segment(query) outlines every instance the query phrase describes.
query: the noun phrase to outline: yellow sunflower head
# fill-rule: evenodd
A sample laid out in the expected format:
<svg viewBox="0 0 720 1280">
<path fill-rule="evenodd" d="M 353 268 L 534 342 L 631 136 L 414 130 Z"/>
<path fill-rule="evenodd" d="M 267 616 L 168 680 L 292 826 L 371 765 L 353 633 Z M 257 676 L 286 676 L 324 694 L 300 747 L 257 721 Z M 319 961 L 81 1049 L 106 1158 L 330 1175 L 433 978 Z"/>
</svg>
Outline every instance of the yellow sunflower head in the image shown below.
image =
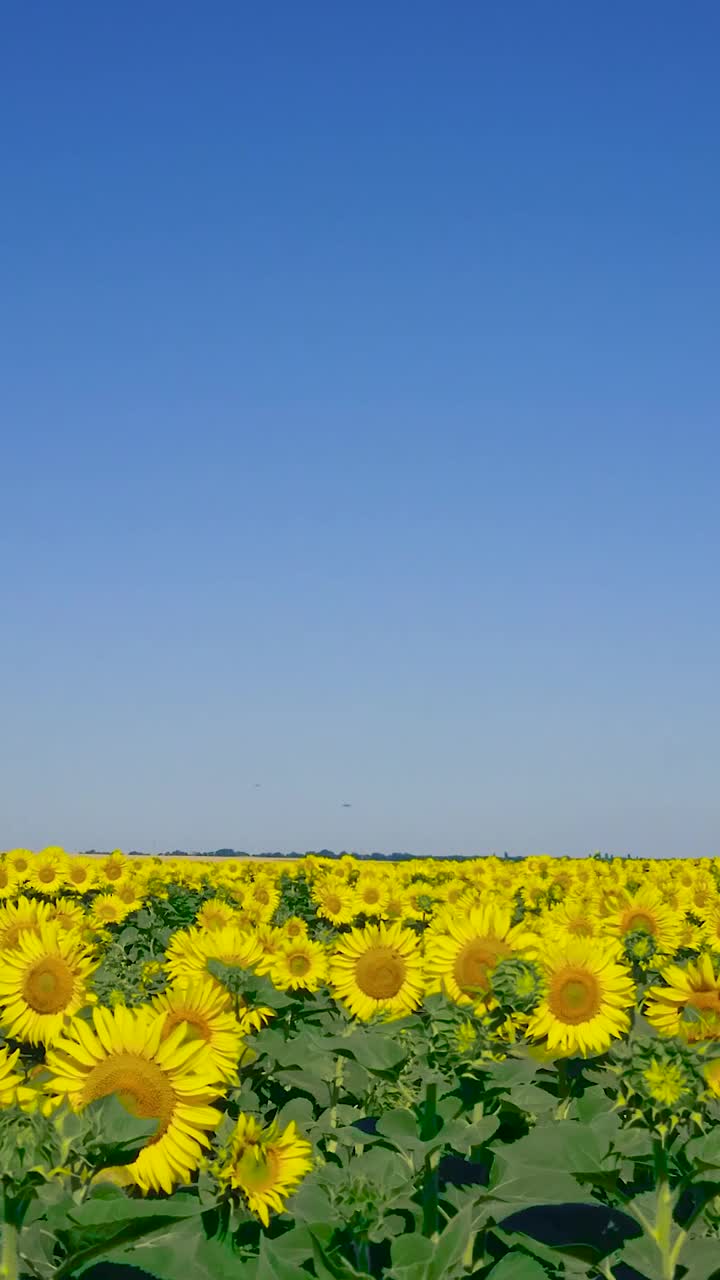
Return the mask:
<svg viewBox="0 0 720 1280">
<path fill-rule="evenodd" d="M 423 995 L 422 961 L 417 936 L 399 923 L 382 924 L 368 925 L 363 929 L 353 929 L 338 940 L 330 959 L 330 983 L 336 998 L 343 1002 L 351 1014 L 365 1020 L 377 1015 L 400 1018 L 420 1005 Z"/>
<path fill-rule="evenodd" d="M 218 1170 L 219 1181 L 243 1194 L 251 1211 L 259 1217 L 265 1227 L 269 1225 L 270 1212 L 283 1212 L 285 1199 L 295 1191 L 313 1165 L 311 1144 L 299 1136 L 295 1123 L 291 1122 L 282 1132 L 275 1122 L 265 1128 L 252 1116 L 241 1113 L 224 1162 Z"/>
<path fill-rule="evenodd" d="M 96 1007 L 93 1011 L 93 1026 L 76 1017 L 47 1052 L 47 1068 L 51 1076 L 44 1088 L 51 1096 L 65 1098 L 76 1111 L 94 1101 L 113 1095 L 136 1117 L 156 1121 L 157 1128 L 132 1164 L 124 1166 L 124 1175 L 143 1191 L 171 1192 L 176 1185 L 188 1183 L 202 1158 L 202 1149 L 210 1144 L 206 1131 L 215 1129 L 222 1116 L 211 1104 L 222 1090 L 217 1065 L 205 1040 L 187 1041 L 184 1027 L 179 1024 L 166 1039 L 161 1038 L 165 1019 L 146 1007 L 129 1009 L 119 1006 L 112 1010 Z"/>
<path fill-rule="evenodd" d="M 613 1040 L 627 1032 L 630 1024 L 628 1011 L 635 1003 L 635 989 L 629 970 L 617 961 L 617 949 L 612 943 L 572 939 L 562 944 L 558 942 L 546 949 L 540 957 L 547 985 L 545 995 L 528 1020 L 528 1035 L 537 1039 L 545 1039 L 550 1052 L 586 1056 L 604 1053 Z"/>
<path fill-rule="evenodd" d="M 95 999 L 88 985 L 90 975 L 98 964 L 76 930 L 64 930 L 58 922 L 40 924 L 38 935 L 25 930 L 14 948 L 0 952 L 0 1022 L 12 1037 L 35 1045 L 52 1043 L 69 1018 Z"/>
</svg>

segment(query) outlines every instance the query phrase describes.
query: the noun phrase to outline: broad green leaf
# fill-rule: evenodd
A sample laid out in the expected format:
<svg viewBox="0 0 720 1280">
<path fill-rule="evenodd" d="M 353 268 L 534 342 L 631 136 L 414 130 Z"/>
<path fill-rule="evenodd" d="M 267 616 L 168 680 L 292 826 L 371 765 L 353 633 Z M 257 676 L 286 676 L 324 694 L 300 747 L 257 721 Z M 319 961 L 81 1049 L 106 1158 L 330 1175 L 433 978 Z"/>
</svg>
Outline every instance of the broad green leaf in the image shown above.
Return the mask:
<svg viewBox="0 0 720 1280">
<path fill-rule="evenodd" d="M 540 1263 L 524 1254 L 514 1251 L 507 1255 L 496 1264 L 488 1275 L 487 1280 L 548 1280 L 548 1273 Z"/>
<path fill-rule="evenodd" d="M 138 1268 L 159 1280 L 215 1280 L 219 1277 L 231 1275 L 239 1280 L 243 1278 L 243 1263 L 232 1250 L 230 1243 L 206 1239 L 199 1221 L 170 1225 L 134 1243 L 113 1248 L 94 1257 L 89 1265 L 112 1262 Z M 82 1267 L 72 1273 L 78 1276 L 82 1274 Z M 286 1280 L 297 1280 L 296 1276 Z"/>
<path fill-rule="evenodd" d="M 428 1263 L 434 1258 L 435 1246 L 427 1237 L 415 1232 L 394 1239 L 391 1246 L 391 1259 L 394 1267 L 407 1267 L 416 1263 Z"/>
</svg>

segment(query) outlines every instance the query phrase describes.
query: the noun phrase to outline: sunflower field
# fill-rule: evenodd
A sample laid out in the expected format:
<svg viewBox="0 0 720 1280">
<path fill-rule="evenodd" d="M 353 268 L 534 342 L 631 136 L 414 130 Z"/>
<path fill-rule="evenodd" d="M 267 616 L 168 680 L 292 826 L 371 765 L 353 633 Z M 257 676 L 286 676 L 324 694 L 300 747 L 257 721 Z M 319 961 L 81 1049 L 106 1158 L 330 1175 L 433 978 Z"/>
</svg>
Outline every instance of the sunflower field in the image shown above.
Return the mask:
<svg viewBox="0 0 720 1280">
<path fill-rule="evenodd" d="M 528 859 L 418 860 L 395 864 L 308 855 L 295 863 L 75 856 L 53 847 L 37 853 L 14 848 L 0 856 L 0 1230 L 0 1280 L 143 1280 L 313 1280 L 720 1280 L 720 860 Z"/>
</svg>

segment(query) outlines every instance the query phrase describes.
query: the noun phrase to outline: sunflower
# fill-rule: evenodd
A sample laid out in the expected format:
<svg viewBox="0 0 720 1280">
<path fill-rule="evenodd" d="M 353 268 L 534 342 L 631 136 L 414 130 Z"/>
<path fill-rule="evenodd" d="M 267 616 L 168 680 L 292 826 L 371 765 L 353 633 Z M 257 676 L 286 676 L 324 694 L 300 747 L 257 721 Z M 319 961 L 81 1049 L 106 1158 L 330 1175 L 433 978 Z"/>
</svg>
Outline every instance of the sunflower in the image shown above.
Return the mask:
<svg viewBox="0 0 720 1280">
<path fill-rule="evenodd" d="M 211 898 L 206 901 L 197 913 L 196 922 L 198 927 L 207 930 L 214 930 L 225 927 L 233 923 L 236 912 L 232 905 L 220 898 Z"/>
<path fill-rule="evenodd" d="M 262 959 L 263 948 L 255 933 L 242 930 L 233 924 L 213 931 L 207 931 L 194 927 L 176 933 L 171 939 L 166 952 L 168 974 L 171 981 L 192 981 L 202 977 L 209 977 L 220 988 L 224 989 L 208 967 L 208 961 L 216 960 L 227 966 L 233 966 L 243 969 L 254 969 Z"/>
<path fill-rule="evenodd" d="M 17 848 L 6 852 L 4 856 L 4 861 L 9 864 L 16 873 L 22 882 L 25 878 L 35 855 L 30 850 Z"/>
<path fill-rule="evenodd" d="M 12 1054 L 5 1045 L 0 1048 L 0 1106 L 4 1107 L 13 1105 L 17 1100 L 17 1092 L 18 1086 L 22 1086 L 24 1077 L 15 1070 L 19 1056 L 20 1050 L 16 1049 Z"/>
<path fill-rule="evenodd" d="M 81 905 L 73 899 L 68 897 L 58 897 L 51 905 L 51 920 L 59 924 L 62 929 L 84 929 L 86 922 L 85 914 Z"/>
<path fill-rule="evenodd" d="M 15 897 L 20 880 L 18 873 L 10 863 L 6 861 L 0 861 L 0 899 L 11 898 Z"/>
<path fill-rule="evenodd" d="M 318 915 L 335 925 L 350 923 L 358 913 L 359 909 L 354 889 L 343 879 L 335 877 L 329 877 L 322 882 L 313 886 L 312 895 Z"/>
<path fill-rule="evenodd" d="M 280 892 L 272 877 L 261 873 L 248 888 L 243 901 L 243 905 L 247 911 L 251 913 L 258 922 L 270 922 L 280 902 Z"/>
<path fill-rule="evenodd" d="M 289 916 L 278 929 L 282 938 L 289 940 L 308 937 L 308 927 L 307 923 L 302 917 L 296 916 Z"/>
<path fill-rule="evenodd" d="M 327 955 L 322 944 L 301 935 L 283 942 L 272 959 L 269 971 L 270 979 L 276 987 L 282 990 L 292 990 L 301 989 L 314 991 L 325 982 L 327 975 Z"/>
<path fill-rule="evenodd" d="M 112 886 L 124 878 L 128 873 L 128 861 L 120 850 L 116 850 L 98 863 L 97 870 L 99 879 L 107 882 Z"/>
<path fill-rule="evenodd" d="M 435 992 L 444 989 L 451 999 L 460 1004 L 486 1000 L 489 994 L 491 971 L 499 961 L 515 953 L 534 954 L 538 944 L 537 938 L 522 924 L 513 926 L 510 908 L 488 905 L 482 907 L 474 906 L 456 919 L 456 909 L 446 906 L 438 918 L 444 930 L 429 933 L 426 952 L 426 970 L 430 991 Z"/>
<path fill-rule="evenodd" d="M 73 856 L 68 859 L 66 875 L 66 887 L 78 893 L 84 893 L 93 888 L 96 881 L 96 867 L 91 859 L 78 856 Z"/>
<path fill-rule="evenodd" d="M 416 935 L 398 923 L 382 924 L 352 930 L 341 938 L 330 958 L 330 982 L 336 998 L 342 1001 L 354 1016 L 367 1020 L 377 1014 L 393 1017 L 404 1016 L 420 1004 L 423 995 L 422 964 Z"/>
<path fill-rule="evenodd" d="M 548 911 L 538 922 L 539 931 L 545 936 L 598 938 L 603 931 L 598 900 L 596 894 L 587 894 L 583 896 L 570 895 L 562 902 Z"/>
<path fill-rule="evenodd" d="M 529 1036 L 546 1040 L 547 1050 L 562 1055 L 591 1055 L 603 1053 L 614 1039 L 629 1030 L 630 1022 L 627 1010 L 635 1003 L 635 990 L 629 970 L 617 962 L 617 949 L 612 944 L 585 939 L 569 939 L 563 944 L 559 941 L 549 946 L 540 957 L 547 984 L 546 993 L 529 1019 L 527 1030 Z"/>
<path fill-rule="evenodd" d="M 47 902 L 22 896 L 14 901 L 8 901 L 0 909 L 0 950 L 14 947 L 21 935 L 25 932 L 38 933 L 41 924 L 50 920 L 52 907 Z"/>
<path fill-rule="evenodd" d="M 706 954 L 682 967 L 673 963 L 660 971 L 664 986 L 649 987 L 645 1014 L 647 1021 L 663 1036 L 677 1036 L 688 1043 L 720 1038 L 720 974 L 716 974 L 712 959 Z"/>
<path fill-rule="evenodd" d="M 356 911 L 368 917 L 379 917 L 384 914 L 390 895 L 389 886 L 376 876 L 371 874 L 358 877 L 355 887 Z"/>
<path fill-rule="evenodd" d="M 36 1045 L 52 1043 L 67 1019 L 95 998 L 86 987 L 88 980 L 97 963 L 77 932 L 64 930 L 56 921 L 39 925 L 38 935 L 25 930 L 13 949 L 0 952 L 0 1021 L 11 1037 Z"/>
<path fill-rule="evenodd" d="M 229 1081 L 236 1079 L 238 1062 L 242 1045 L 242 1029 L 231 1009 L 230 997 L 227 992 L 220 990 L 206 977 L 190 985 L 176 984 L 154 998 L 151 1006 L 163 1017 L 162 1040 L 166 1039 L 178 1025 L 184 1026 L 186 1039 L 203 1041 L 208 1044 L 221 1077 Z"/>
<path fill-rule="evenodd" d="M 291 1122 L 282 1133 L 275 1122 L 263 1128 L 254 1116 L 241 1113 L 226 1154 L 226 1163 L 218 1169 L 219 1182 L 242 1192 L 251 1211 L 259 1217 L 266 1228 L 269 1224 L 269 1210 L 279 1213 L 284 1210 L 284 1200 L 296 1190 L 302 1180 L 312 1167 L 312 1148 L 310 1143 L 299 1136 L 295 1122 Z"/>
<path fill-rule="evenodd" d="M 218 1068 L 208 1045 L 203 1041 L 186 1041 L 184 1025 L 178 1025 L 164 1041 L 162 1037 L 165 1019 L 146 1007 L 131 1010 L 120 1006 L 112 1010 L 96 1007 L 93 1011 L 93 1027 L 77 1017 L 47 1054 L 47 1067 L 51 1076 L 44 1088 L 49 1094 L 66 1098 L 75 1111 L 112 1094 L 137 1118 L 157 1119 L 157 1129 L 132 1164 L 123 1167 L 124 1175 L 144 1191 L 172 1191 L 176 1184 L 187 1184 L 202 1158 L 202 1147 L 210 1146 L 207 1131 L 215 1129 L 222 1116 L 210 1103 L 220 1095 Z"/>
<path fill-rule="evenodd" d="M 140 909 L 143 904 L 143 888 L 135 877 L 129 876 L 115 884 L 113 892 L 113 896 L 124 904 L 128 914 Z"/>
<path fill-rule="evenodd" d="M 67 857 L 62 849 L 49 848 L 38 854 L 31 863 L 26 875 L 26 881 L 31 888 L 48 896 L 58 893 L 66 883 L 67 875 Z"/>
<path fill-rule="evenodd" d="M 622 938 L 631 933 L 641 931 L 650 934 L 654 940 L 657 953 L 672 954 L 678 947 L 683 916 L 666 905 L 657 889 L 649 885 L 636 893 L 627 897 L 613 917 L 606 922 L 605 927 L 607 933 Z"/>
<path fill-rule="evenodd" d="M 101 929 L 110 924 L 120 923 L 129 913 L 129 908 L 115 893 L 109 894 L 100 894 L 95 897 L 88 912 L 87 921 L 90 927 L 96 929 Z"/>
</svg>

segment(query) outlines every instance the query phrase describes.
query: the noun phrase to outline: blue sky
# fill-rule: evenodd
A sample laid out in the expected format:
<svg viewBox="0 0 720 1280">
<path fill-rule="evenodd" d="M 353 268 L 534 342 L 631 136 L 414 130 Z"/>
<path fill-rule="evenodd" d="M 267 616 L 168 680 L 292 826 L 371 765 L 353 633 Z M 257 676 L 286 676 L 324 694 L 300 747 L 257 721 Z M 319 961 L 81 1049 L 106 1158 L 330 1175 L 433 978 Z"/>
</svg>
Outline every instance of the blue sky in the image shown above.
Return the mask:
<svg viewBox="0 0 720 1280">
<path fill-rule="evenodd" d="M 720 179 L 717 162 L 719 9 L 714 3 L 554 4 L 242 4 L 56 5 L 44 2 L 5 11 L 0 91 L 3 138 L 0 486 L 0 846 L 405 850 L 425 852 L 720 854 L 719 413 Z"/>
</svg>

